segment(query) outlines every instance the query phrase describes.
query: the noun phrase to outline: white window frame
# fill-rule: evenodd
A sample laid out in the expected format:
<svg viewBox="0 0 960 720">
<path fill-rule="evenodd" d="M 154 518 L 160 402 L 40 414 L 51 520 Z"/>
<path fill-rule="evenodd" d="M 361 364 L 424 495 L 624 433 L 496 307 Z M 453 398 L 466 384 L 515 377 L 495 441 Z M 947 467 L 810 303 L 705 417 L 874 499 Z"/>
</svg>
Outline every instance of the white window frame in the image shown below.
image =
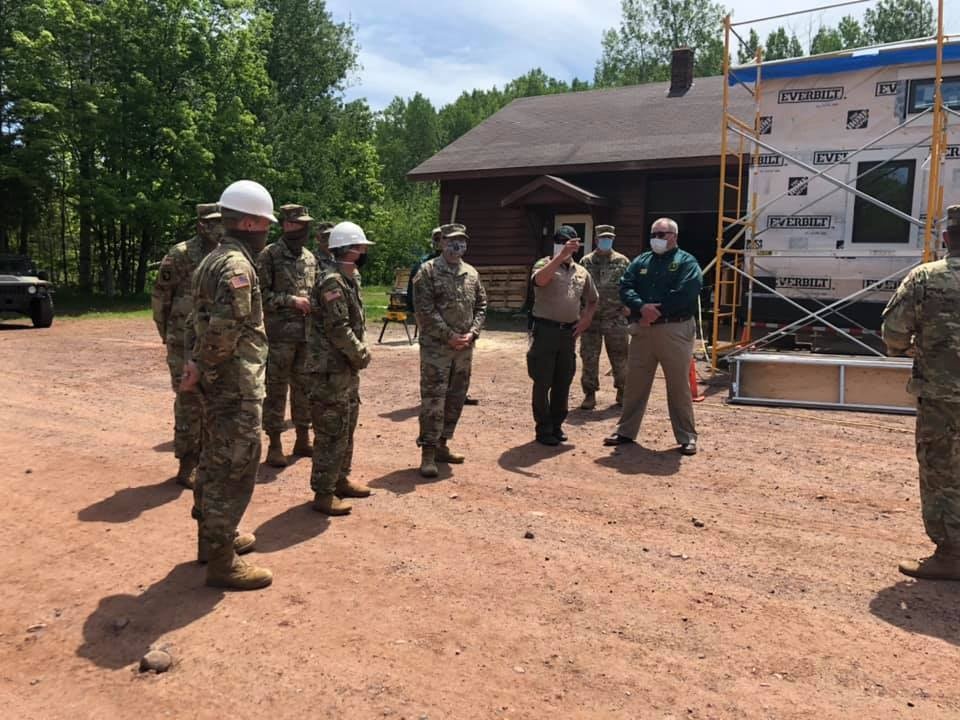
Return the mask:
<svg viewBox="0 0 960 720">
<path fill-rule="evenodd" d="M 555 233 L 563 224 L 585 224 L 585 237 L 581 238 L 583 242 L 583 256 L 593 251 L 593 219 L 591 214 L 587 213 L 581 214 L 559 214 L 555 216 L 554 229 Z"/>
</svg>

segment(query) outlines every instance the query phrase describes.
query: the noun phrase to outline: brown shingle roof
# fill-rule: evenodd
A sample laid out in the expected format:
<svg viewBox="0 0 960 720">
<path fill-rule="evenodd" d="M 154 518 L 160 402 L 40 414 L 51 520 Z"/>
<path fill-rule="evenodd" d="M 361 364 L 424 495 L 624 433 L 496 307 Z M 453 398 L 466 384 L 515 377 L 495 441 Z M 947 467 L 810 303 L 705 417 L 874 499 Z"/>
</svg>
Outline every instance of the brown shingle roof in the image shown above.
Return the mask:
<svg viewBox="0 0 960 720">
<path fill-rule="evenodd" d="M 445 178 L 541 173 L 590 169 L 598 165 L 610 165 L 609 169 L 646 167 L 672 161 L 684 164 L 696 159 L 715 160 L 719 156 L 723 77 L 696 78 L 693 87 L 682 97 L 667 97 L 669 82 L 517 99 L 411 171 L 407 176 L 412 180 L 433 180 Z M 737 116 L 744 119 L 752 118 L 752 100 L 742 87 L 731 88 L 731 100 L 735 99 Z"/>
</svg>

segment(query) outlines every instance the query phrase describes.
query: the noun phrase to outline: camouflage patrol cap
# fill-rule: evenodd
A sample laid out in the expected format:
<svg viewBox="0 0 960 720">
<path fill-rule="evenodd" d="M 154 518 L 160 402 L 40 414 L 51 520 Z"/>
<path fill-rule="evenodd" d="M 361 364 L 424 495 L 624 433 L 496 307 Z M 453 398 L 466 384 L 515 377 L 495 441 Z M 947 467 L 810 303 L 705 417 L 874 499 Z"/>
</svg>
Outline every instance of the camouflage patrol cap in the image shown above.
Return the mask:
<svg viewBox="0 0 960 720">
<path fill-rule="evenodd" d="M 946 227 L 949 229 L 960 229 L 960 204 L 947 207 L 947 218 Z"/>
<path fill-rule="evenodd" d="M 325 221 L 317 224 L 317 234 L 322 237 L 327 238 L 329 237 L 330 233 L 334 226 L 334 223 Z"/>
<path fill-rule="evenodd" d="M 438 226 L 434 228 L 431 233 L 431 236 L 434 240 L 439 239 L 442 235 L 442 226 Z"/>
<path fill-rule="evenodd" d="M 615 227 L 611 225 L 597 225 L 595 228 L 595 233 L 597 237 L 615 237 Z"/>
<path fill-rule="evenodd" d="M 307 212 L 306 207 L 298 204 L 285 204 L 279 209 L 282 222 L 308 223 L 314 220 Z"/>
<path fill-rule="evenodd" d="M 441 234 L 444 239 L 447 239 L 455 237 L 462 237 L 466 239 L 469 239 L 465 226 L 457 223 L 453 223 L 449 224 L 441 225 Z"/>
<path fill-rule="evenodd" d="M 217 203 L 200 203 L 196 205 L 197 220 L 201 221 L 218 220 L 222 218 Z"/>
</svg>

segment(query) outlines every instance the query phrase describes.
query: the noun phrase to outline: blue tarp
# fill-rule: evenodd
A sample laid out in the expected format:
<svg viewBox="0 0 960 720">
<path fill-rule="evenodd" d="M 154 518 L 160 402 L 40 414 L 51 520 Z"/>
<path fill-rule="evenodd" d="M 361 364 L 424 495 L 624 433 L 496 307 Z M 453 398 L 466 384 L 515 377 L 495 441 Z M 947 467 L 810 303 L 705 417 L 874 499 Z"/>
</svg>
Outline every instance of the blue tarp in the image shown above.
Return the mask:
<svg viewBox="0 0 960 720">
<path fill-rule="evenodd" d="M 888 66 L 918 64 L 934 64 L 936 60 L 936 45 L 931 45 L 887 49 L 867 50 L 848 55 L 819 58 L 799 58 L 793 61 L 770 63 L 763 64 L 761 76 L 763 80 L 835 74 Z M 730 86 L 739 82 L 752 83 L 756 80 L 756 66 L 731 67 L 729 80 Z M 943 45 L 943 62 L 960 61 L 960 44 Z"/>
</svg>

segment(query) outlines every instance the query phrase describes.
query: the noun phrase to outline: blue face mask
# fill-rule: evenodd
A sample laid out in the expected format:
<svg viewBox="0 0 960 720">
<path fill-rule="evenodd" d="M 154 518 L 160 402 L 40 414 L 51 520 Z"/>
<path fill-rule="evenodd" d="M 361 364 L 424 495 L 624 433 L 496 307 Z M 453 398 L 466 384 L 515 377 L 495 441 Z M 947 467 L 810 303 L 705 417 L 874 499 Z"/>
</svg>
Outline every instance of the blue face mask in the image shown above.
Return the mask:
<svg viewBox="0 0 960 720">
<path fill-rule="evenodd" d="M 613 237 L 603 237 L 597 239 L 597 249 L 602 251 L 607 252 L 611 251 L 613 247 L 614 239 Z"/>
</svg>

